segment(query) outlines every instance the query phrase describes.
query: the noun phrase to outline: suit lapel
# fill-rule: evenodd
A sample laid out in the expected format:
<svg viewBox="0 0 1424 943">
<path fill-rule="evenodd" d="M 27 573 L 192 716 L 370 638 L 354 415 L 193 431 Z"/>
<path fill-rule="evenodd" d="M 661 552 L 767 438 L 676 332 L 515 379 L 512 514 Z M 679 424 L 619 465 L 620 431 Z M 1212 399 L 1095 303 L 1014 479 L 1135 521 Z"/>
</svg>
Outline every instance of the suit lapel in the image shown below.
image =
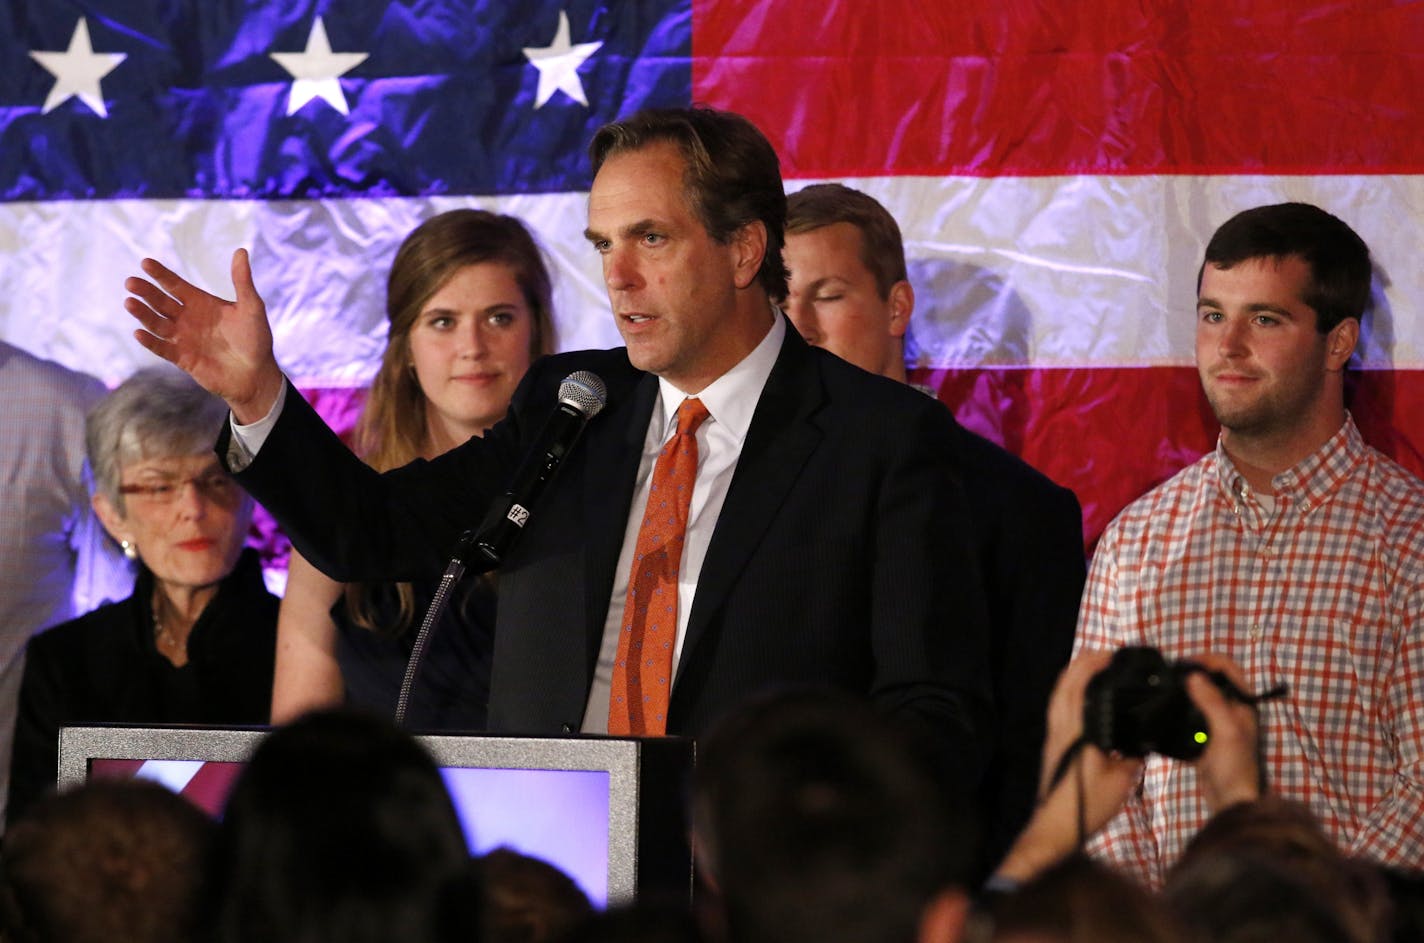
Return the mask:
<svg viewBox="0 0 1424 943">
<path fill-rule="evenodd" d="M 627 402 L 616 407 L 616 412 L 600 418 L 608 421 L 607 433 L 589 437 L 587 453 L 588 473 L 584 476 L 585 492 L 583 497 L 586 543 L 585 620 L 588 666 L 590 672 L 596 663 L 621 546 L 629 515 L 636 476 L 649 421 L 658 393 L 657 377 L 642 373 L 631 387 Z"/>
<path fill-rule="evenodd" d="M 788 324 L 786 339 L 759 401 L 724 504 L 720 513 L 699 577 L 679 668 L 689 664 L 703 635 L 800 474 L 806 462 L 822 440 L 823 432 L 811 421 L 825 399 L 807 344 Z"/>
</svg>

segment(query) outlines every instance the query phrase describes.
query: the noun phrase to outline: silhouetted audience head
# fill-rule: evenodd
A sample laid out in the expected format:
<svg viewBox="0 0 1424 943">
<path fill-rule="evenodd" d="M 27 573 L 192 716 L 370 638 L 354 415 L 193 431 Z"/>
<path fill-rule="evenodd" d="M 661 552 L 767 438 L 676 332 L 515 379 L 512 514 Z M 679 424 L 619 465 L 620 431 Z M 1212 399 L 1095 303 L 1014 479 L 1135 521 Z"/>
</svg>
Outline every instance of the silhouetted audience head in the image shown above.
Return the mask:
<svg viewBox="0 0 1424 943">
<path fill-rule="evenodd" d="M 962 888 L 969 853 L 931 772 L 898 729 L 866 703 L 828 692 L 795 692 L 753 703 L 725 722 L 700 745 L 693 806 L 695 842 L 702 870 L 720 895 L 727 935 L 736 943 L 912 943 L 927 928 L 944 930 L 943 939 L 956 937 L 968 902 Z"/>
<path fill-rule="evenodd" d="M 611 907 L 595 914 L 564 939 L 563 943 L 702 943 L 705 938 L 691 912 L 686 906 L 678 906 L 664 900 L 653 902 L 642 901 L 632 904 Z"/>
<path fill-rule="evenodd" d="M 1310 882 L 1281 859 L 1269 854 L 1232 850 L 1199 856 L 1189 864 L 1176 868 L 1163 891 L 1168 902 L 1188 928 L 1188 940 L 1213 943 L 1360 943 L 1333 901 L 1320 897 Z"/>
<path fill-rule="evenodd" d="M 996 943 L 1178 943 L 1185 937 L 1160 898 L 1107 866 L 1077 854 L 1053 866 L 1017 890 L 995 900 L 989 912 L 992 930 L 988 937 Z"/>
<path fill-rule="evenodd" d="M 486 943 L 546 943 L 562 939 L 594 914 L 594 910 L 587 896 L 574 880 L 557 867 L 543 860 L 525 855 L 506 846 L 489 851 L 478 860 L 485 894 Z"/>
<path fill-rule="evenodd" d="M 436 764 L 412 737 L 381 718 L 341 709 L 311 713 L 264 738 L 239 777 L 227 804 L 213 857 L 211 901 L 208 910 L 214 942 L 286 941 L 359 943 L 395 940 L 469 942 L 479 939 L 481 893 L 460 823 Z"/>
<path fill-rule="evenodd" d="M 143 781 L 93 781 L 70 791 L 38 800 L 25 818 L 7 830 L 0 859 L 0 924 L 6 943 L 187 943 L 193 939 L 200 878 L 215 823 L 193 805 L 158 785 Z"/>
<path fill-rule="evenodd" d="M 1416 943 L 1424 939 L 1424 872 L 1409 872 L 1395 868 L 1381 867 L 1376 870 L 1384 882 L 1392 904 L 1392 915 L 1388 937 L 1394 943 Z"/>
<path fill-rule="evenodd" d="M 1385 936 L 1391 910 L 1387 888 L 1375 867 L 1347 858 L 1327 835 L 1306 805 L 1269 795 L 1256 801 L 1236 804 L 1215 814 L 1191 840 L 1166 884 L 1173 898 L 1183 894 L 1192 900 L 1216 887 L 1221 874 L 1231 874 L 1258 861 L 1267 872 L 1240 888 L 1221 888 L 1247 905 L 1246 893 L 1261 893 L 1264 903 L 1294 895 L 1295 888 L 1275 889 L 1277 879 L 1303 887 L 1311 901 L 1306 910 L 1313 911 L 1317 905 L 1332 914 L 1351 940 L 1361 943 L 1372 943 Z"/>
</svg>

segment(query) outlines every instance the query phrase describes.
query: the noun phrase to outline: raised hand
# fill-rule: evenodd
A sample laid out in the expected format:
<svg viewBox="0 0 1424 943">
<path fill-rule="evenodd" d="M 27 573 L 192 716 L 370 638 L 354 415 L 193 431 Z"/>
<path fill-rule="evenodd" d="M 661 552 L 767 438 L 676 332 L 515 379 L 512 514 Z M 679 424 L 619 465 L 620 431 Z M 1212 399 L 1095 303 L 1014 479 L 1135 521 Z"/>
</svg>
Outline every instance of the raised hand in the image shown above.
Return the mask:
<svg viewBox="0 0 1424 943">
<path fill-rule="evenodd" d="M 1112 658 L 1108 651 L 1083 650 L 1070 662 L 1058 679 L 1049 704 L 1043 758 L 1040 803 L 995 874 L 1022 882 L 1076 851 L 1080 843 L 1098 831 L 1121 810 L 1140 780 L 1143 767 L 1142 760 L 1106 754 L 1091 743 L 1081 744 L 1061 780 L 1053 784 L 1049 781 L 1067 751 L 1076 746 L 1083 732 L 1084 695 L 1088 683 Z"/>
<path fill-rule="evenodd" d="M 1210 737 L 1205 751 L 1194 763 L 1203 797 L 1213 813 L 1237 802 L 1254 800 L 1260 796 L 1262 779 L 1258 747 L 1258 719 L 1255 707 L 1227 697 L 1205 674 L 1193 673 L 1186 681 L 1187 693 L 1206 719 Z M 1222 672 L 1244 692 L 1251 687 L 1238 665 L 1226 656 L 1212 653 L 1195 656 L 1191 659 L 1210 670 Z"/>
<path fill-rule="evenodd" d="M 1069 769 L 1058 784 L 1049 784 L 1048 779 L 1057 769 L 1064 755 L 1082 735 L 1087 686 L 1094 676 L 1108 665 L 1113 653 L 1097 650 L 1084 650 L 1073 659 L 1060 675 L 1050 699 L 1042 763 L 1040 797 L 1046 803 L 1055 792 L 1059 801 L 1077 811 L 1079 779 L 1085 787 L 1082 824 L 1089 835 L 1103 827 L 1121 808 L 1139 781 L 1143 765 L 1142 760 L 1107 754 L 1092 744 L 1084 744 L 1075 762 L 1082 765 L 1080 769 Z"/>
<path fill-rule="evenodd" d="M 235 250 L 230 268 L 237 301 L 227 301 L 196 287 L 155 260 L 143 259 L 141 269 L 152 281 L 137 277 L 127 278 L 124 287 L 133 297 L 125 299 L 125 309 L 143 326 L 133 334 L 142 346 L 185 371 L 203 387 L 226 401 L 239 423 L 251 423 L 265 416 L 280 392 L 283 378 L 273 353 L 272 336 L 264 304 L 254 285 L 249 257 L 245 249 Z"/>
</svg>

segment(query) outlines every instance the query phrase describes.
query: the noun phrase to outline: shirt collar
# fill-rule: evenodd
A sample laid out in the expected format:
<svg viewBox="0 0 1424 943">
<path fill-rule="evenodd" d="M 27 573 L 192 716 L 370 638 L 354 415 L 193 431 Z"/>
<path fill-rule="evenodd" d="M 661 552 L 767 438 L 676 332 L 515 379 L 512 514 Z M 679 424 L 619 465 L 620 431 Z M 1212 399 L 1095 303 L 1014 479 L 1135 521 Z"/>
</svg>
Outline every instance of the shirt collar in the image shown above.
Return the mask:
<svg viewBox="0 0 1424 943">
<path fill-rule="evenodd" d="M 1348 411 L 1342 426 L 1322 447 L 1293 466 L 1273 477 L 1272 486 L 1279 500 L 1288 503 L 1302 513 L 1307 513 L 1326 500 L 1365 456 L 1366 447 Z M 1231 462 L 1219 437 L 1216 450 L 1218 481 L 1228 499 L 1240 503 L 1249 489 L 1244 478 Z"/>
<path fill-rule="evenodd" d="M 772 327 L 759 344 L 741 361 L 696 395 L 707 408 L 711 418 L 734 435 L 739 442 L 744 441 L 762 391 L 780 353 L 787 329 L 785 318 L 774 305 Z M 676 420 L 676 411 L 687 395 L 659 376 L 660 405 L 662 410 L 661 427 L 665 437 L 672 432 Z"/>
</svg>

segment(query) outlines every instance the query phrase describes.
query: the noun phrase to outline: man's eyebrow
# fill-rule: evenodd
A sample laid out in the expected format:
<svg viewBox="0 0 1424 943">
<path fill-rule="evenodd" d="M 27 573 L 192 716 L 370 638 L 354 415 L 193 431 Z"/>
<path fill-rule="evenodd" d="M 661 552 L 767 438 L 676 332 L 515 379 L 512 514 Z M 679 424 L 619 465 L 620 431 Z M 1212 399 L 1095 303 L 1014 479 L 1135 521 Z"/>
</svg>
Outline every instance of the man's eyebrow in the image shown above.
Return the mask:
<svg viewBox="0 0 1424 943">
<path fill-rule="evenodd" d="M 1253 312 L 1266 312 L 1278 315 L 1289 320 L 1296 320 L 1296 314 L 1288 308 L 1265 302 L 1260 302 L 1248 305 L 1247 310 Z"/>
<path fill-rule="evenodd" d="M 1254 302 L 1245 305 L 1247 312 L 1258 313 L 1264 312 L 1275 314 L 1294 321 L 1297 315 L 1289 309 L 1269 302 Z M 1225 306 L 1215 299 L 1205 296 L 1200 296 L 1197 302 L 1197 309 L 1208 308 L 1219 310 L 1224 310 Z"/>
<path fill-rule="evenodd" d="M 667 227 L 650 217 L 622 226 L 618 231 L 620 235 L 627 237 L 638 237 L 654 231 L 661 231 Z M 603 233 L 586 227 L 583 234 L 586 240 L 593 242 L 606 238 Z"/>
<path fill-rule="evenodd" d="M 827 275 L 816 279 L 807 284 L 798 294 L 805 296 L 812 296 L 825 287 L 828 282 L 838 277 L 837 276 Z"/>
</svg>

